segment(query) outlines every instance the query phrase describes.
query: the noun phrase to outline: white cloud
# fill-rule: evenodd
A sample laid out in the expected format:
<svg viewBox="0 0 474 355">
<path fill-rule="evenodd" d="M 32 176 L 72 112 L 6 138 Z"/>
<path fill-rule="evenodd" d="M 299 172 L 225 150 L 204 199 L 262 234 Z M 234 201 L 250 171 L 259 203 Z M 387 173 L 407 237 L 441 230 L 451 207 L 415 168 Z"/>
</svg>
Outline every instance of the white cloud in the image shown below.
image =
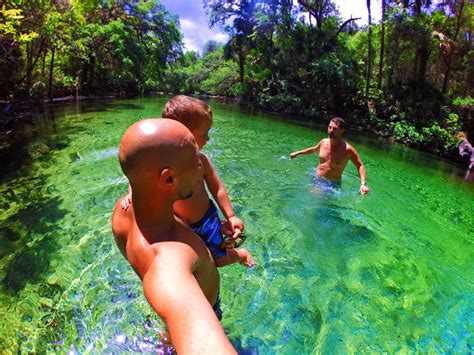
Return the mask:
<svg viewBox="0 0 474 355">
<path fill-rule="evenodd" d="M 361 19 L 356 22 L 360 25 L 368 25 L 368 13 L 366 4 L 366 0 L 335 0 L 342 18 L 344 21 L 352 17 L 356 18 L 360 17 Z M 381 0 L 371 0 L 371 11 L 372 23 L 380 22 L 381 17 Z"/>
<path fill-rule="evenodd" d="M 181 18 L 180 21 L 182 34 L 183 32 L 185 49 L 191 51 L 202 52 L 203 47 L 206 42 L 210 40 L 214 40 L 225 44 L 228 40 L 228 35 L 215 28 L 209 29 L 207 26 L 207 22 L 203 25 L 187 18 Z"/>
<path fill-rule="evenodd" d="M 205 14 L 203 7 L 202 1 L 195 0 L 191 1 L 187 0 L 162 0 L 160 1 L 168 11 L 179 16 L 180 28 L 183 35 L 183 39 L 185 50 L 190 51 L 202 52 L 204 44 L 209 40 L 214 40 L 225 44 L 228 40 L 228 35 L 223 32 L 218 28 L 208 29 L 208 15 Z"/>
<path fill-rule="evenodd" d="M 172 13 L 179 15 L 180 27 L 184 37 L 183 41 L 186 50 L 191 51 L 201 52 L 205 43 L 209 40 L 213 40 L 224 43 L 228 42 L 228 35 L 224 33 L 218 28 L 208 29 L 208 15 L 206 15 L 203 8 L 202 1 L 198 0 L 161 0 L 160 2 Z M 366 0 L 335 0 L 343 21 L 353 17 L 362 17 L 356 22 L 360 25 L 366 25 L 368 21 L 367 16 Z M 380 21 L 381 15 L 381 0 L 371 0 L 372 18 L 373 23 Z"/>
</svg>

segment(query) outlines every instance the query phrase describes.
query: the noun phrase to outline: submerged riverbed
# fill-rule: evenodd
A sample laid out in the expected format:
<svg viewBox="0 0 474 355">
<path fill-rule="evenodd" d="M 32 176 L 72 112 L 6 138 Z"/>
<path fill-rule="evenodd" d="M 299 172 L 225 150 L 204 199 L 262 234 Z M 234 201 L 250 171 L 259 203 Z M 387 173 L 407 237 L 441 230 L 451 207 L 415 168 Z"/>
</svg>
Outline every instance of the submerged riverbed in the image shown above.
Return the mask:
<svg viewBox="0 0 474 355">
<path fill-rule="evenodd" d="M 357 149 L 366 166 L 371 193 L 367 196 L 357 194 L 359 180 L 354 167 L 349 165 L 343 177 L 342 191 L 330 194 L 320 194 L 314 188 L 311 177 L 316 163 L 316 156 L 302 156 L 290 161 L 288 153 L 314 144 L 326 135 L 324 131 L 256 113 L 242 111 L 238 106 L 210 100 L 215 116 L 211 139 L 204 149 L 213 162 L 231 197 L 236 213 L 245 221 L 248 238 L 245 245 L 253 254 L 258 265 L 251 270 L 236 264 L 220 269 L 224 329 L 240 353 L 383 352 L 471 352 L 474 345 L 474 269 L 471 264 L 474 257 L 474 188 L 453 172 L 452 166 L 433 157 L 401 146 L 351 135 L 347 138 Z M 114 202 L 127 191 L 127 182 L 121 172 L 116 156 L 119 140 L 128 126 L 142 117 L 158 117 L 167 98 L 140 99 L 87 102 L 51 109 L 35 118 L 39 126 L 29 143 L 18 150 L 21 166 L 2 175 L 0 182 L 0 314 L 0 351 L 73 352 L 167 351 L 159 338 L 163 324 L 145 300 L 140 281 L 116 248 L 110 228 L 110 218 Z"/>
</svg>

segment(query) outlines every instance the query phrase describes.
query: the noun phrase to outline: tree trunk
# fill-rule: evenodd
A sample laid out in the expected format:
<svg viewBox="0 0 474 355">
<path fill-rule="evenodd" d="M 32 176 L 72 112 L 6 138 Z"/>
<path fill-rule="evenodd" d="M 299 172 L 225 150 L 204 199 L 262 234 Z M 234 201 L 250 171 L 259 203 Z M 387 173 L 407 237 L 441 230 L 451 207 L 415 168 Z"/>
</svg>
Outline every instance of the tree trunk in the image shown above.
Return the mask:
<svg viewBox="0 0 474 355">
<path fill-rule="evenodd" d="M 32 51 L 30 42 L 28 42 L 26 47 L 27 63 L 27 69 L 26 84 L 28 92 L 30 91 L 31 85 L 31 81 L 32 81 L 31 77 L 32 59 L 32 55 L 31 53 Z"/>
<path fill-rule="evenodd" d="M 372 38 L 371 17 L 371 2 L 372 1 L 368 0 L 366 1 L 368 13 L 368 45 L 367 64 L 366 81 L 366 85 L 365 96 L 368 97 L 369 95 L 370 83 L 371 79 L 372 63 Z"/>
<path fill-rule="evenodd" d="M 381 40 L 380 51 L 379 68 L 377 85 L 377 89 L 381 89 L 383 73 L 384 59 L 385 36 L 385 15 L 386 7 L 385 0 L 382 0 L 382 9 L 381 30 Z"/>
<path fill-rule="evenodd" d="M 243 51 L 242 47 L 239 47 L 238 57 L 239 61 L 239 73 L 240 83 L 243 84 L 244 84 L 244 62 L 245 60 Z"/>
<path fill-rule="evenodd" d="M 88 89 L 90 95 L 91 93 L 95 94 L 96 86 L 96 63 L 95 56 L 91 54 L 89 57 L 89 72 L 87 84 Z"/>
<path fill-rule="evenodd" d="M 53 45 L 51 52 L 50 70 L 49 74 L 48 91 L 48 96 L 51 100 L 52 97 L 52 93 L 53 77 L 54 62 L 55 50 L 54 46 Z"/>
<path fill-rule="evenodd" d="M 423 43 L 422 47 L 419 49 L 417 57 L 418 57 L 417 72 L 417 76 L 415 77 L 419 86 L 420 86 L 424 85 L 426 76 L 426 72 L 428 67 L 428 63 L 430 54 L 429 44 L 427 43 Z"/>
<path fill-rule="evenodd" d="M 41 76 L 42 74 L 42 79 L 44 78 L 46 62 L 47 50 L 46 48 L 43 52 L 42 65 Z"/>
<path fill-rule="evenodd" d="M 453 39 L 451 51 L 450 51 L 447 59 L 445 72 L 442 90 L 442 92 L 444 95 L 447 91 L 449 83 L 449 78 L 451 69 L 451 65 L 452 57 L 454 53 L 455 49 L 455 43 L 460 30 L 461 24 L 461 19 L 464 6 L 464 0 L 461 0 L 459 6 L 459 11 L 457 19 L 456 27 L 456 31 Z"/>
</svg>

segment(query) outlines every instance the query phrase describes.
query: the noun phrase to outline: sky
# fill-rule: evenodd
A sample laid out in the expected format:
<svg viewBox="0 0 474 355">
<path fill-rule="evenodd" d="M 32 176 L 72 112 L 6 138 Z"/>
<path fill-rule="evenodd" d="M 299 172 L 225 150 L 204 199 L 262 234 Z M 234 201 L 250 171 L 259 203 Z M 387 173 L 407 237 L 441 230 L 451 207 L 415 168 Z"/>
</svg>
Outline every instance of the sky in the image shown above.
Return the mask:
<svg viewBox="0 0 474 355">
<path fill-rule="evenodd" d="M 190 51 L 194 51 L 202 53 L 203 46 L 209 40 L 213 40 L 223 43 L 227 42 L 228 36 L 217 28 L 208 29 L 208 18 L 203 9 L 203 4 L 202 0 L 159 0 L 170 13 L 179 15 L 181 32 L 184 34 L 184 40 L 185 50 Z M 367 25 L 367 15 L 366 0 L 335 0 L 341 14 L 343 21 L 352 17 L 360 17 L 363 19 L 356 21 L 360 26 Z M 381 16 L 381 0 L 371 0 L 372 6 L 372 21 L 375 22 L 379 21 Z"/>
</svg>

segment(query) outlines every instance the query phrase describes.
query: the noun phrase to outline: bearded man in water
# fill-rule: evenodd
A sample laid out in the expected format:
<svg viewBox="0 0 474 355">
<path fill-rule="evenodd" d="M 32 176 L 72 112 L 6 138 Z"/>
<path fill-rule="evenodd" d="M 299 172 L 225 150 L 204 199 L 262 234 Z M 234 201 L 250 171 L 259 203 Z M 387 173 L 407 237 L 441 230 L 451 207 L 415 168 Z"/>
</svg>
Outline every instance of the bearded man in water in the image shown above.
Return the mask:
<svg viewBox="0 0 474 355">
<path fill-rule="evenodd" d="M 320 187 L 333 188 L 339 188 L 342 174 L 349 160 L 355 165 L 360 177 L 360 186 L 359 190 L 362 195 L 368 194 L 369 190 L 366 180 L 366 172 L 363 163 L 354 147 L 342 139 L 345 127 L 345 121 L 341 118 L 335 117 L 330 120 L 328 127 L 328 134 L 329 138 L 322 139 L 317 145 L 298 151 L 291 153 L 289 158 L 293 159 L 300 155 L 311 154 L 319 151 L 319 163 L 316 169 L 316 182 Z"/>
</svg>

